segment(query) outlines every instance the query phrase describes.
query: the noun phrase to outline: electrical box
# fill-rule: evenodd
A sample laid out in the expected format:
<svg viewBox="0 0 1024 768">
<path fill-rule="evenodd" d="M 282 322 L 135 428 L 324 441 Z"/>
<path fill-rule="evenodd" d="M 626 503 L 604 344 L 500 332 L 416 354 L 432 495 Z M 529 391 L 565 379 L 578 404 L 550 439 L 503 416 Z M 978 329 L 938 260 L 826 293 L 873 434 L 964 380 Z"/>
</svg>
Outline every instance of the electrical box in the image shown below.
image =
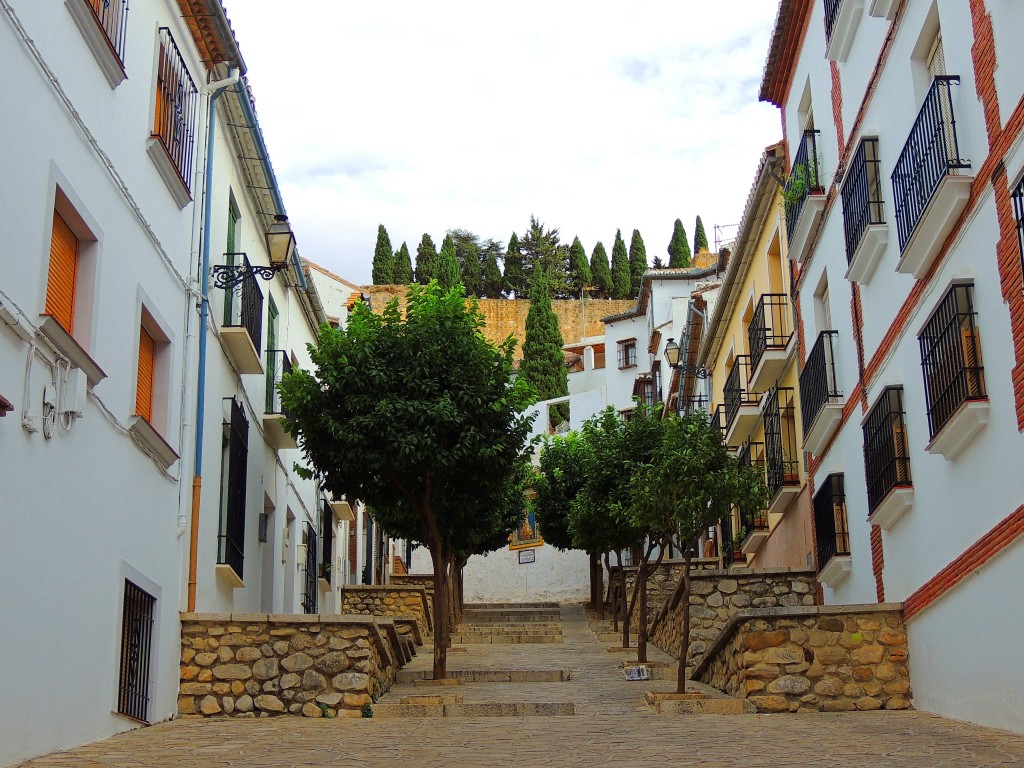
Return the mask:
<svg viewBox="0 0 1024 768">
<path fill-rule="evenodd" d="M 68 371 L 63 393 L 61 408 L 61 413 L 69 413 L 81 418 L 84 414 L 87 395 L 87 377 L 81 369 L 73 368 Z"/>
</svg>

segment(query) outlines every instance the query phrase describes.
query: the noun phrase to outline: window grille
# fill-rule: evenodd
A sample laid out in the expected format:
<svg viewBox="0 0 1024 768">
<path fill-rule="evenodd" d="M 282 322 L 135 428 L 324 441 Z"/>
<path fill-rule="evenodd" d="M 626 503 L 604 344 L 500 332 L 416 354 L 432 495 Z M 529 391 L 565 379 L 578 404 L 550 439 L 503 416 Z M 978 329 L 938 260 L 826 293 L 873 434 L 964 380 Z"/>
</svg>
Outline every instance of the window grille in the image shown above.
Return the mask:
<svg viewBox="0 0 1024 768">
<path fill-rule="evenodd" d="M 818 572 L 822 570 L 834 556 L 850 555 L 850 541 L 845 502 L 844 477 L 843 473 L 835 473 L 828 476 L 814 498 L 813 507 L 815 522 Z"/>
<path fill-rule="evenodd" d="M 156 105 L 152 137 L 160 141 L 175 167 L 181 180 L 187 188 L 191 190 L 194 141 L 194 130 L 198 99 L 198 91 L 168 27 L 160 27 L 159 32 L 160 46 L 156 90 Z"/>
<path fill-rule="evenodd" d="M 148 721 L 150 661 L 151 663 L 155 598 L 130 581 L 125 579 L 124 586 L 118 700 L 118 712 L 141 721 Z"/>
<path fill-rule="evenodd" d="M 1021 255 L 1022 279 L 1024 279 L 1024 177 L 1018 183 L 1012 193 L 1012 198 L 1018 236 L 1018 242 Z"/>
<path fill-rule="evenodd" d="M 318 558 L 318 544 L 316 531 L 310 523 L 305 522 L 305 569 L 303 583 L 303 592 L 301 600 L 303 612 L 307 614 L 313 614 L 317 613 L 318 596 L 317 592 Z"/>
<path fill-rule="evenodd" d="M 619 369 L 623 369 L 636 366 L 637 365 L 636 346 L 636 338 L 619 341 L 617 345 L 617 360 Z"/>
<path fill-rule="evenodd" d="M 787 230 L 792 236 L 803 207 L 809 194 L 822 192 L 821 172 L 816 144 L 817 130 L 811 129 L 803 132 L 798 149 L 793 161 L 792 171 L 784 189 L 785 209 Z"/>
<path fill-rule="evenodd" d="M 869 413 L 863 427 L 864 443 L 864 459 L 869 511 L 873 512 L 894 487 L 908 487 L 912 484 L 902 387 L 887 387 Z"/>
<path fill-rule="evenodd" d="M 799 461 L 796 443 L 795 416 L 795 396 L 792 388 L 773 388 L 771 392 L 765 396 L 763 415 L 765 441 L 766 477 L 769 496 L 773 497 L 785 485 L 799 485 Z"/>
<path fill-rule="evenodd" d="M 226 469 L 225 476 L 227 486 L 222 493 L 223 505 L 220 533 L 218 539 L 218 563 L 230 565 L 239 579 L 244 578 L 243 572 L 247 471 L 247 455 L 248 423 L 238 399 L 231 398 L 231 413 L 230 422 L 226 425 L 228 444 L 228 465 Z"/>
<path fill-rule="evenodd" d="M 103 31 L 112 50 L 123 65 L 124 59 L 127 18 L 129 8 L 127 0 L 83 0 L 93 12 L 97 22 Z"/>
<path fill-rule="evenodd" d="M 839 331 L 829 330 L 821 332 L 812 348 L 799 378 L 803 430 L 805 435 L 810 431 L 817 417 L 827 403 L 840 403 L 842 396 L 837 383 L 835 360 L 835 349 Z"/>
<path fill-rule="evenodd" d="M 868 226 L 884 223 L 884 206 L 880 168 L 878 138 L 867 138 L 862 140 L 850 164 L 842 190 L 844 230 L 847 261 L 851 262 Z"/>
</svg>

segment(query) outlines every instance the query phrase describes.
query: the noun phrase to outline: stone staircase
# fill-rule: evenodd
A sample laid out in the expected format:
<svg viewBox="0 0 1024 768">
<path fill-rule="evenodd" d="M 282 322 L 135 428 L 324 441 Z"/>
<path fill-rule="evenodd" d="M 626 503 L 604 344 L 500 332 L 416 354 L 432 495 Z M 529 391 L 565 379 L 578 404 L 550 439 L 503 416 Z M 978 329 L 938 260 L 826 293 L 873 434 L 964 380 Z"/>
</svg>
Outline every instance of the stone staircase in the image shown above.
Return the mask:
<svg viewBox="0 0 1024 768">
<path fill-rule="evenodd" d="M 452 634 L 452 643 L 457 645 L 480 644 L 534 644 L 563 642 L 560 608 L 555 603 L 515 603 L 507 604 L 479 603 L 465 605 L 463 613 L 463 621 Z"/>
</svg>

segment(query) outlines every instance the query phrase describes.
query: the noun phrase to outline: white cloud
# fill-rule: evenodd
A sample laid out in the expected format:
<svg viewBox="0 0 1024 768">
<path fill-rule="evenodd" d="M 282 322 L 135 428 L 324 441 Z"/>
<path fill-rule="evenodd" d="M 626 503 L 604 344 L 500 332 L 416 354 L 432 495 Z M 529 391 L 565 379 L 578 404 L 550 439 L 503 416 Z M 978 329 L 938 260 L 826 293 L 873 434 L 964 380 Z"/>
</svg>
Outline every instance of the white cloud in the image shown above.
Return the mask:
<svg viewBox="0 0 1024 768">
<path fill-rule="evenodd" d="M 302 253 L 355 282 L 367 283 L 378 222 L 385 225 L 396 248 L 405 239 L 412 250 L 426 231 L 438 242 L 448 228 L 460 227 L 505 241 L 513 230 L 523 232 L 532 213 L 570 239 L 577 234 L 589 253 L 597 239 L 610 246 L 617 228 L 642 231 L 649 256 L 664 255 L 675 218 L 681 218 L 690 235 L 698 213 L 713 240 L 713 224 L 736 224 L 762 150 L 781 136 L 777 110 L 756 100 L 776 5 L 760 0 L 723 3 L 635 2 L 628 6 L 604 2 L 434 3 L 340 3 L 329 0 L 303 0 L 285 5 L 267 0 L 232 0 L 227 7 L 245 57 L 261 123 Z"/>
</svg>

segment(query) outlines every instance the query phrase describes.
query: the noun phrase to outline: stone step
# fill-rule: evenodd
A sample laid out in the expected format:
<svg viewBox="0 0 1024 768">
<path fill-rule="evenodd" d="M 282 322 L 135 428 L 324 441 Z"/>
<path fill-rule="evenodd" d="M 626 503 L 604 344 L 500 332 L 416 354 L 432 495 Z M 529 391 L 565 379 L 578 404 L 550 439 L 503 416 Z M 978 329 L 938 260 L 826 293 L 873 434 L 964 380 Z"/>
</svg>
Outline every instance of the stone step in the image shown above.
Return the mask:
<svg viewBox="0 0 1024 768">
<path fill-rule="evenodd" d="M 449 680 L 470 683 L 489 683 L 498 682 L 521 683 L 562 682 L 570 680 L 570 669 L 544 669 L 512 670 L 505 670 L 448 670 Z M 419 684 L 446 682 L 429 680 L 432 674 L 431 670 L 413 670 L 403 669 L 397 673 L 397 683 L 410 683 Z"/>
<path fill-rule="evenodd" d="M 563 644 L 563 636 L 558 634 L 496 633 L 492 634 L 453 635 L 451 639 L 453 643 L 457 643 L 461 645 L 484 644 Z"/>
<path fill-rule="evenodd" d="M 558 614 L 544 613 L 526 614 L 520 613 L 482 614 L 463 612 L 463 623 L 479 625 L 488 625 L 512 623 L 556 623 L 560 620 Z"/>
<path fill-rule="evenodd" d="M 490 624 L 469 624 L 463 623 L 454 630 L 461 633 L 475 633 L 496 634 L 500 633 L 541 634 L 551 633 L 562 634 L 561 624 L 536 624 L 528 623 L 504 624 L 500 623 Z"/>
<path fill-rule="evenodd" d="M 381 702 L 372 706 L 374 717 L 395 718 L 462 717 L 466 718 L 485 717 L 567 716 L 576 714 L 574 702 L 491 702 L 429 704 L 425 703 L 394 704 Z"/>
<path fill-rule="evenodd" d="M 754 714 L 756 710 L 752 703 L 746 700 L 735 698 L 718 699 L 710 698 L 711 699 L 687 700 L 667 700 L 658 702 L 654 706 L 654 711 L 658 714 L 681 715 L 729 715 Z"/>
<path fill-rule="evenodd" d="M 529 609 L 533 608 L 558 609 L 560 605 L 556 602 L 527 602 L 495 603 L 492 602 L 488 603 L 467 603 L 463 605 L 464 610 L 495 609 Z"/>
</svg>

